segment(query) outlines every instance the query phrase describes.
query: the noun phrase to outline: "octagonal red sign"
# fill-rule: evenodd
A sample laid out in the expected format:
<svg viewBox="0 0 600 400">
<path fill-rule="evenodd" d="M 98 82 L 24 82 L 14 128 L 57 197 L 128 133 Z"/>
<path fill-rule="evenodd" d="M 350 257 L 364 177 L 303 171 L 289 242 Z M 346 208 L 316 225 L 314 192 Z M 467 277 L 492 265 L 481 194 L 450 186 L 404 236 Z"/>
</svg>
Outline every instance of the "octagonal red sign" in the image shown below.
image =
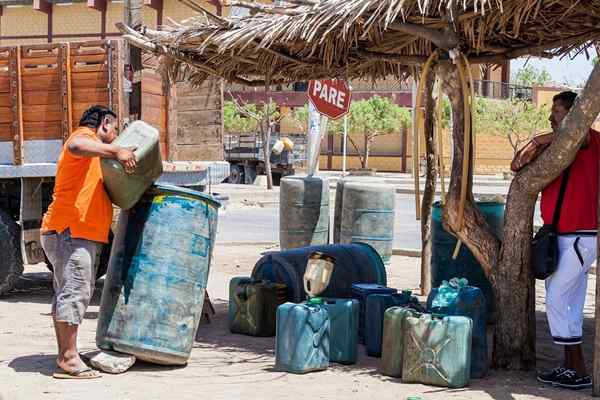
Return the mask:
<svg viewBox="0 0 600 400">
<path fill-rule="evenodd" d="M 310 80 L 308 88 L 308 95 L 311 102 L 320 113 L 334 120 L 339 118 L 346 114 L 349 110 L 351 99 L 351 93 L 349 88 L 344 80 L 334 79 L 326 80 Z"/>
</svg>

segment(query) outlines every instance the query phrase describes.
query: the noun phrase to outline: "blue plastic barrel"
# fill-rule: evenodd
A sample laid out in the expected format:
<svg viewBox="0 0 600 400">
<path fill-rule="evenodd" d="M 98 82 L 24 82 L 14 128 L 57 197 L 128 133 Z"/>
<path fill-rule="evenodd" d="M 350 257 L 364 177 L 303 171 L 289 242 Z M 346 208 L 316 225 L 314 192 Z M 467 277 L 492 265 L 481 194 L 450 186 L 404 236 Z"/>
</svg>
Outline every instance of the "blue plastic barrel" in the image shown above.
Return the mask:
<svg viewBox="0 0 600 400">
<path fill-rule="evenodd" d="M 153 363 L 169 365 L 184 365 L 189 358 L 202 310 L 217 225 L 219 203 L 211 197 L 201 193 L 172 186 L 160 186 L 152 187 L 132 209 L 121 212 L 101 301 L 96 341 L 99 348 L 135 355 L 139 359 Z"/>
<path fill-rule="evenodd" d="M 488 318 L 492 320 L 495 307 L 495 299 L 491 284 L 487 278 L 481 266 L 466 245 L 462 245 L 456 260 L 451 259 L 458 240 L 445 231 L 442 224 L 442 209 L 440 203 L 436 202 L 433 206 L 432 215 L 432 239 L 431 272 L 432 287 L 439 287 L 444 280 L 449 281 L 453 278 L 466 278 L 470 285 L 481 288 L 486 300 Z M 484 215 L 486 220 L 498 237 L 502 237 L 504 212 L 504 204 L 496 202 L 476 202 L 477 206 Z"/>
<path fill-rule="evenodd" d="M 385 286 L 387 281 L 385 268 L 382 260 L 373 247 L 363 243 L 352 243 L 354 244 L 313 246 L 277 252 L 271 252 L 264 255 L 256 264 L 252 273 L 252 278 L 268 280 L 272 282 L 286 284 L 288 288 L 288 300 L 297 303 L 302 301 L 307 297 L 304 291 L 303 278 L 309 256 L 314 252 L 319 252 L 335 258 L 334 269 L 328 287 L 320 296 L 331 298 L 352 298 L 352 283 L 373 283 Z"/>
</svg>

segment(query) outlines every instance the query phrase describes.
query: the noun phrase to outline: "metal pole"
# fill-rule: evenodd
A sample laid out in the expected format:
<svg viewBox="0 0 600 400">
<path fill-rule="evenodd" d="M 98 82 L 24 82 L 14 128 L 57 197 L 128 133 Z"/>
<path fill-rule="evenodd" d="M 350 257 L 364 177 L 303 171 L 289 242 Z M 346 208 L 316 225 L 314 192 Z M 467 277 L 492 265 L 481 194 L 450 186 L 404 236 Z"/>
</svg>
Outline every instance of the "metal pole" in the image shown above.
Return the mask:
<svg viewBox="0 0 600 400">
<path fill-rule="evenodd" d="M 346 165 L 347 159 L 347 134 L 348 124 L 347 115 L 344 116 L 343 147 L 342 171 L 344 176 L 346 173 L 346 169 L 347 163 Z"/>
</svg>

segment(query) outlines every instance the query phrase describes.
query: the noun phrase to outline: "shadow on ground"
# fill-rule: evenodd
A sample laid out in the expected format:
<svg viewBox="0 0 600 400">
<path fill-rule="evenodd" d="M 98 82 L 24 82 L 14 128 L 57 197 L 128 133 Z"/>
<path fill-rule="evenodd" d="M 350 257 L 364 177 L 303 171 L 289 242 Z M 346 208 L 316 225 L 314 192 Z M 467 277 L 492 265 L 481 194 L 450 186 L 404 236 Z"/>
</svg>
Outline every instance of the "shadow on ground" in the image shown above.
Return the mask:
<svg viewBox="0 0 600 400">
<path fill-rule="evenodd" d="M 275 338 L 261 338 L 229 333 L 227 312 L 228 303 L 224 301 L 212 301 L 217 314 L 212 317 L 210 324 L 201 324 L 198 330 L 194 347 L 241 355 L 242 360 L 236 357 L 235 362 L 255 363 L 263 371 L 274 372 L 275 352 Z M 415 385 L 415 391 L 424 395 L 442 392 L 454 395 L 468 391 L 483 391 L 496 400 L 515 400 L 525 395 L 538 397 L 551 400 L 571 400 L 592 398 L 589 390 L 575 392 L 558 389 L 537 382 L 535 371 L 519 372 L 491 371 L 485 379 L 472 380 L 468 388 L 455 390 Z M 562 348 L 552 343 L 544 311 L 537 311 L 537 344 L 538 370 L 552 368 L 562 363 Z M 373 376 L 385 381 L 402 383 L 400 379 L 383 376 L 378 371 L 379 359 L 367 356 L 364 346 L 359 346 L 359 358 L 356 365 L 331 364 L 330 369 L 357 376 Z M 584 353 L 589 355 L 587 362 L 590 372 L 594 335 L 594 318 L 586 318 L 584 322 Z M 490 341 L 489 349 L 493 348 Z"/>
</svg>

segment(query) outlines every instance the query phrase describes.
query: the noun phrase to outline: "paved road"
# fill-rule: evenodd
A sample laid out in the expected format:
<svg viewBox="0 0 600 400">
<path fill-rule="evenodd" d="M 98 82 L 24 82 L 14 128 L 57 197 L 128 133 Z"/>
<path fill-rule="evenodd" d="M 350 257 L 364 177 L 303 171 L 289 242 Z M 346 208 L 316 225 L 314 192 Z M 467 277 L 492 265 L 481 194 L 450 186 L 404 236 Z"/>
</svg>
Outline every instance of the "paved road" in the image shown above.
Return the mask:
<svg viewBox="0 0 600 400">
<path fill-rule="evenodd" d="M 251 242 L 278 241 L 279 217 L 279 210 L 276 206 L 264 207 L 247 207 L 237 206 L 228 209 L 220 216 L 217 242 Z M 395 232 L 394 248 L 420 248 L 421 244 L 420 235 L 420 222 L 415 220 L 415 201 L 413 195 L 397 194 L 396 201 Z M 538 217 L 536 223 L 540 223 Z"/>
</svg>

